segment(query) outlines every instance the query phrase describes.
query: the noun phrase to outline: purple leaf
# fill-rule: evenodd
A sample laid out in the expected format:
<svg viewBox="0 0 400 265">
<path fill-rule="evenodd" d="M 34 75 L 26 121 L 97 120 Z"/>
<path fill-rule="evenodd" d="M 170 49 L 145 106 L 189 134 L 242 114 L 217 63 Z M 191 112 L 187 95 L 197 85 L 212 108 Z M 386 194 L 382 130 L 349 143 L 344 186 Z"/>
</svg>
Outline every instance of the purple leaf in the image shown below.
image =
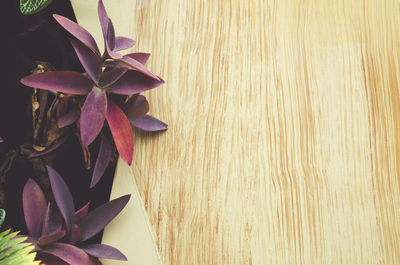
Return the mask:
<svg viewBox="0 0 400 265">
<path fill-rule="evenodd" d="M 131 123 L 136 127 L 144 131 L 152 132 L 159 131 L 167 130 L 168 129 L 168 125 L 152 116 L 148 115 L 144 115 L 144 116 L 131 120 Z"/>
<path fill-rule="evenodd" d="M 76 72 L 68 71 L 54 71 L 52 72 L 46 72 L 34 74 L 25 77 L 20 80 L 22 84 L 35 88 L 50 90 L 56 91 L 68 94 L 77 95 L 84 95 L 88 93 L 93 86 L 89 79 L 85 76 L 80 73 Z"/>
<path fill-rule="evenodd" d="M 58 118 L 57 122 L 57 126 L 60 128 L 63 128 L 72 124 L 79 118 L 78 110 L 77 112 L 76 108 L 73 108 L 70 110 L 62 116 Z"/>
<path fill-rule="evenodd" d="M 0 137 L 0 143 L 4 142 L 3 138 Z"/>
<path fill-rule="evenodd" d="M 39 247 L 43 247 L 49 244 L 57 241 L 63 238 L 66 234 L 65 230 L 59 230 L 47 235 L 43 236 L 38 239 L 38 244 L 41 246 Z"/>
<path fill-rule="evenodd" d="M 82 241 L 85 241 L 91 238 L 98 233 L 119 214 L 126 205 L 130 199 L 130 195 L 126 195 L 108 202 L 100 206 L 91 212 L 89 212 L 86 216 L 82 218 L 78 225 L 83 231 Z"/>
<path fill-rule="evenodd" d="M 113 59 L 121 59 L 123 56 L 121 54 L 114 52 L 115 42 L 115 33 L 113 25 L 111 20 L 109 20 L 107 33 L 106 42 L 106 50 L 108 55 Z"/>
<path fill-rule="evenodd" d="M 84 251 L 91 256 L 99 258 L 113 259 L 116 260 L 127 261 L 127 260 L 126 256 L 117 249 L 111 246 L 103 244 L 92 244 L 88 245 L 82 246 L 80 248 Z"/>
<path fill-rule="evenodd" d="M 97 263 L 93 262 L 86 252 L 85 252 L 79 248 L 69 244 L 61 243 L 54 243 L 41 250 L 42 252 L 50 254 L 55 256 L 66 262 L 71 265 L 97 265 Z"/>
<path fill-rule="evenodd" d="M 107 109 L 107 98 L 105 90 L 94 87 L 88 95 L 83 106 L 80 121 L 80 128 L 82 144 L 87 147 L 97 136 L 100 132 L 103 126 L 106 113 Z"/>
<path fill-rule="evenodd" d="M 70 41 L 81 63 L 85 70 L 93 81 L 94 81 L 96 84 L 98 80 L 102 71 L 102 65 L 101 59 L 98 54 L 93 52 L 91 49 L 84 45 L 80 42 L 74 39 L 70 39 Z"/>
<path fill-rule="evenodd" d="M 74 223 L 76 223 L 87 214 L 89 209 L 90 203 L 85 204 L 82 208 L 81 208 L 74 213 Z"/>
<path fill-rule="evenodd" d="M 160 81 L 160 78 L 155 75 L 145 68 L 143 64 L 142 64 L 138 61 L 132 58 L 127 56 L 123 56 L 122 58 L 114 58 L 119 60 L 120 61 L 124 63 L 128 66 L 134 70 L 136 70 L 156 80 Z"/>
<path fill-rule="evenodd" d="M 103 34 L 104 40 L 106 40 L 107 36 L 109 19 L 108 15 L 106 11 L 103 3 L 102 0 L 99 0 L 98 5 L 98 13 L 99 19 L 101 26 Z"/>
<path fill-rule="evenodd" d="M 107 111 L 106 118 L 108 123 L 117 149 L 121 157 L 129 166 L 132 162 L 134 149 L 133 138 L 133 133 L 132 128 L 127 118 L 123 112 L 116 104 L 109 100 L 109 105 Z"/>
<path fill-rule="evenodd" d="M 47 202 L 42 191 L 38 185 L 33 179 L 29 179 L 25 185 L 23 191 L 23 206 L 24 214 L 26 225 L 31 236 L 36 238 L 40 236 L 43 222 L 44 218 L 47 208 Z"/>
<path fill-rule="evenodd" d="M 94 38 L 93 37 L 88 31 L 76 23 L 69 19 L 65 17 L 58 15 L 54 14 L 53 16 L 60 25 L 66 30 L 78 39 L 88 47 L 94 52 L 100 55 L 100 53 L 97 45 Z"/>
<path fill-rule="evenodd" d="M 38 251 L 36 257 L 37 260 L 41 260 L 43 263 L 43 265 L 69 265 L 69 263 L 67 263 L 60 259 L 52 255 L 45 253 L 41 252 L 41 250 L 40 249 L 36 250 Z"/>
<path fill-rule="evenodd" d="M 41 235 L 48 235 L 53 233 L 62 229 L 62 217 L 57 207 L 56 207 L 50 203 L 48 203 L 48 205 L 43 224 Z"/>
<path fill-rule="evenodd" d="M 50 153 L 54 151 L 60 147 L 60 146 L 66 142 L 69 137 L 69 135 L 67 135 L 60 139 L 55 143 L 46 149 L 42 151 L 34 153 L 30 155 L 30 158 L 34 158 L 42 156 Z"/>
<path fill-rule="evenodd" d="M 115 44 L 114 51 L 118 51 L 123 50 L 130 48 L 135 45 L 136 42 L 132 39 L 126 37 L 118 36 L 115 39 Z"/>
<path fill-rule="evenodd" d="M 140 63 L 144 65 L 148 60 L 150 56 L 150 54 L 148 53 L 143 53 L 137 52 L 139 53 L 133 53 L 125 55 L 126 56 L 131 58 L 134 59 Z"/>
<path fill-rule="evenodd" d="M 54 198 L 61 213 L 65 221 L 66 227 L 68 234 L 71 230 L 73 221 L 74 210 L 75 212 L 72 196 L 66 184 L 62 178 L 54 169 L 49 166 L 46 166 L 48 173 Z"/>
<path fill-rule="evenodd" d="M 144 116 L 149 110 L 149 104 L 145 97 L 143 95 L 137 94 L 131 97 L 127 102 L 124 107 L 124 111 L 128 119 L 130 120 Z"/>
<path fill-rule="evenodd" d="M 127 72 L 116 82 L 108 88 L 108 91 L 115 94 L 128 95 L 140 93 L 154 88 L 159 86 L 163 84 L 164 82 L 162 79 L 156 80 L 145 75 L 137 71 L 131 71 L 133 70 Z"/>
<path fill-rule="evenodd" d="M 96 162 L 90 186 L 90 188 L 93 188 L 99 181 L 103 175 L 108 165 L 111 155 L 111 145 L 106 137 L 102 134 L 101 137 L 101 144 L 98 156 Z"/>
<path fill-rule="evenodd" d="M 113 84 L 121 78 L 128 70 L 127 68 L 106 68 L 104 72 L 102 74 L 99 81 L 99 86 L 104 88 L 108 87 Z"/>
</svg>

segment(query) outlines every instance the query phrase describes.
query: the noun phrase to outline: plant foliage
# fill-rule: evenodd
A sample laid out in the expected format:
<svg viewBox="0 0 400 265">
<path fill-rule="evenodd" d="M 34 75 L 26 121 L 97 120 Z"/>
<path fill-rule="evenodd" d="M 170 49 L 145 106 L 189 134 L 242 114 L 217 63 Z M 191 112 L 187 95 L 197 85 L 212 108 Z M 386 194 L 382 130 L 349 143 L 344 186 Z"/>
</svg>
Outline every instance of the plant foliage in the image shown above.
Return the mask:
<svg viewBox="0 0 400 265">
<path fill-rule="evenodd" d="M 38 12 L 42 10 L 48 6 L 52 1 L 53 0 L 20 0 L 20 10 L 22 14 L 26 15 L 30 15 Z"/>
</svg>

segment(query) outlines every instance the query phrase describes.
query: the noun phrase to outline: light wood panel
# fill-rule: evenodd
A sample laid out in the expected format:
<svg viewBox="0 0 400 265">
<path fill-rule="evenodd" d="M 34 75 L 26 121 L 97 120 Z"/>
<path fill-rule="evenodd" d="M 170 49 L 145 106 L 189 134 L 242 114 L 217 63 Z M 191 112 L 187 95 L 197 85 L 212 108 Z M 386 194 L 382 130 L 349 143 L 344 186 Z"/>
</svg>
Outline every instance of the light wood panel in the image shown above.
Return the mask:
<svg viewBox="0 0 400 265">
<path fill-rule="evenodd" d="M 126 30 L 138 41 L 135 50 L 153 53 L 147 66 L 165 79 L 166 85 L 146 94 L 151 102 L 151 113 L 170 124 L 168 132 L 152 136 L 137 132 L 135 136 L 135 153 L 132 172 L 146 207 L 163 263 L 167 265 L 207 264 L 400 264 L 400 219 L 399 142 L 400 138 L 399 53 L 400 1 L 274 0 L 219 0 L 185 1 L 137 0 L 124 7 L 117 1 L 108 0 L 106 4 L 113 18 L 117 19 L 116 32 Z M 129 247 L 131 238 L 116 236 L 124 229 L 129 234 L 129 214 L 125 214 L 106 230 L 104 242 Z M 129 173 L 116 176 L 112 198 L 134 187 Z M 121 23 L 121 15 L 128 17 Z"/>
</svg>

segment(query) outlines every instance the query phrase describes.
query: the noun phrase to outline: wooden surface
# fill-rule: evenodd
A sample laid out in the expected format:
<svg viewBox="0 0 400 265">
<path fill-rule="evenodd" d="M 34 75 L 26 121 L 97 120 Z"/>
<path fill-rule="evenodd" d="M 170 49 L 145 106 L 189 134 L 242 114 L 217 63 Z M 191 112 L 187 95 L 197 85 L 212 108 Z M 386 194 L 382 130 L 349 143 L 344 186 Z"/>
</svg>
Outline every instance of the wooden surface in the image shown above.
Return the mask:
<svg viewBox="0 0 400 265">
<path fill-rule="evenodd" d="M 132 171 L 145 204 L 162 260 L 165 265 L 208 264 L 222 265 L 269 264 L 400 264 L 400 186 L 398 162 L 400 157 L 400 103 L 399 86 L 400 2 L 387 0 L 350 1 L 228 0 L 181 1 L 142 0 L 121 2 L 108 0 L 106 6 L 115 22 L 117 34 L 127 32 L 138 41 L 135 50 L 153 53 L 147 67 L 165 79 L 166 84 L 146 94 L 151 102 L 151 113 L 170 124 L 168 132 L 152 136 L 136 132 L 135 137 L 135 152 Z M 129 249 L 133 238 L 121 236 L 121 231 L 130 234 L 132 215 L 126 214 L 106 230 L 104 242 Z M 115 176 L 112 198 L 125 193 L 135 185 L 129 174 Z"/>
</svg>

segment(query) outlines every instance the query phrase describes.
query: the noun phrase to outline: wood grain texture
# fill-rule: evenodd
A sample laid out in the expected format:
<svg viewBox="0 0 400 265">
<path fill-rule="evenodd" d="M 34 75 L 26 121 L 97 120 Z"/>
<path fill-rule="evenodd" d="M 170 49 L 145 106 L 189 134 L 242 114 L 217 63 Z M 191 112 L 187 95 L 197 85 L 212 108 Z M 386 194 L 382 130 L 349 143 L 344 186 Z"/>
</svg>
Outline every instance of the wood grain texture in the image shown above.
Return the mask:
<svg viewBox="0 0 400 265">
<path fill-rule="evenodd" d="M 127 28 L 138 42 L 134 50 L 152 52 L 148 68 L 165 79 L 166 85 L 146 94 L 151 102 L 151 113 L 170 124 L 167 133 L 152 135 L 136 132 L 134 161 L 132 171 L 145 204 L 164 265 L 197 264 L 208 265 L 283 264 L 400 264 L 400 185 L 399 174 L 400 138 L 399 51 L 400 1 L 356 0 L 352 1 L 224 0 L 184 1 L 138 0 L 124 10 L 131 22 L 117 25 L 116 29 Z M 131 183 L 128 175 L 115 179 L 112 196 L 117 197 Z M 118 223 L 113 223 L 106 232 L 108 244 L 129 244 L 129 240 L 113 237 L 113 230 L 123 229 Z M 121 7 L 107 1 L 113 17 L 120 17 Z"/>
</svg>

